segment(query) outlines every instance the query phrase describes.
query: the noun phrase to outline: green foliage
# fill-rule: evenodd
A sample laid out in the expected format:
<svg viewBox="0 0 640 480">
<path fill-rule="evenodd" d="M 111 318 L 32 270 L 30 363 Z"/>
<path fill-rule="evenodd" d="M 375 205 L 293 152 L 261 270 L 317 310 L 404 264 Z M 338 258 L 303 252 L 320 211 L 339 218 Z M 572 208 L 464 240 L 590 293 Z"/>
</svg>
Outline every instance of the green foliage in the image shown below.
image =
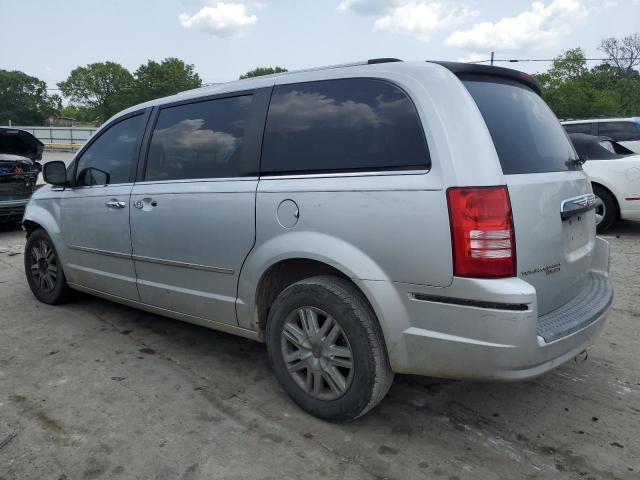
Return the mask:
<svg viewBox="0 0 640 480">
<path fill-rule="evenodd" d="M 589 69 L 582 48 L 574 48 L 566 51 L 557 57 L 548 71 L 535 75 L 543 88 L 543 97 L 560 119 L 578 118 L 629 116 L 640 114 L 640 78 L 635 70 L 620 67 L 608 62 Z"/>
<path fill-rule="evenodd" d="M 283 67 L 275 66 L 277 67 L 259 67 L 244 74 L 239 77 L 239 79 L 253 78 L 255 77 L 279 73 L 287 72 L 288 70 Z"/>
<path fill-rule="evenodd" d="M 46 82 L 20 71 L 12 71 L 0 70 L 0 125 L 7 125 L 10 119 L 13 125 L 45 125 L 48 116 L 56 111 L 61 106 L 61 99 L 56 95 L 48 96 Z"/>
<path fill-rule="evenodd" d="M 124 67 L 113 62 L 96 63 L 74 69 L 66 80 L 57 84 L 62 92 L 71 102 L 75 115 L 69 115 L 81 121 L 88 122 L 95 120 L 104 121 L 117 112 L 132 105 L 201 86 L 202 82 L 194 67 L 176 58 L 167 58 L 159 62 L 149 60 L 146 64 L 142 65 L 132 74 Z"/>
<path fill-rule="evenodd" d="M 99 113 L 93 107 L 81 107 L 73 105 L 68 105 L 63 107 L 58 111 L 59 115 L 72 118 L 74 119 L 75 125 L 84 124 L 94 125 L 100 123 Z"/>
<path fill-rule="evenodd" d="M 172 95 L 179 92 L 200 87 L 202 82 L 199 76 L 194 70 L 194 66 L 186 63 L 177 58 L 172 57 L 162 60 L 160 63 L 150 60 L 145 64 L 140 66 L 134 73 L 134 90 L 135 104 L 156 98 Z"/>
<path fill-rule="evenodd" d="M 113 62 L 92 63 L 84 67 L 78 67 L 72 70 L 67 80 L 57 83 L 64 96 L 69 98 L 73 105 L 95 109 L 101 121 L 106 120 L 114 114 L 131 104 L 131 93 L 135 79 L 128 70 L 119 64 Z"/>
</svg>

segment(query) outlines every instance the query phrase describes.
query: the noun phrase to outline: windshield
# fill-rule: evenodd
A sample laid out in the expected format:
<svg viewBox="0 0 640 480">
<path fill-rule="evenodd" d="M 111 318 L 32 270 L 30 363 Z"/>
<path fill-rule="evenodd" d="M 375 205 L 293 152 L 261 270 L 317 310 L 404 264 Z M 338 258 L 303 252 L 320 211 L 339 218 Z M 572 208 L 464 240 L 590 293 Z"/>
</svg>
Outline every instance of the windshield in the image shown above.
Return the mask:
<svg viewBox="0 0 640 480">
<path fill-rule="evenodd" d="M 556 117 L 541 97 L 529 88 L 515 81 L 485 77 L 463 79 L 463 83 L 471 94 L 480 110 L 493 140 L 504 174 L 522 174 L 564 171 L 580 169 L 575 153 L 567 136 Z"/>
</svg>

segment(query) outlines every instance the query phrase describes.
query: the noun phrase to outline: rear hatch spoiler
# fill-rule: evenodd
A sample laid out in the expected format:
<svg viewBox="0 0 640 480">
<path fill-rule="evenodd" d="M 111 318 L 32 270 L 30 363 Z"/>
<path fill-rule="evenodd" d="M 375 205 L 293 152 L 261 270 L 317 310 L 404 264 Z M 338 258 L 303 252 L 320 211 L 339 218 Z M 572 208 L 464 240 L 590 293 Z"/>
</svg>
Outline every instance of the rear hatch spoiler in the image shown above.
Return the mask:
<svg viewBox="0 0 640 480">
<path fill-rule="evenodd" d="M 527 86 L 540 95 L 542 91 L 541 86 L 534 77 L 524 72 L 507 68 L 476 64 L 441 61 L 429 61 L 433 63 L 443 66 L 459 77 L 478 76 L 487 76 L 507 79 L 519 82 Z"/>
<path fill-rule="evenodd" d="M 43 143 L 30 133 L 23 130 L 8 128 L 0 128 L 0 154 L 6 154 L 19 156 L 28 158 L 33 161 L 39 161 L 42 157 L 44 147 Z"/>
</svg>

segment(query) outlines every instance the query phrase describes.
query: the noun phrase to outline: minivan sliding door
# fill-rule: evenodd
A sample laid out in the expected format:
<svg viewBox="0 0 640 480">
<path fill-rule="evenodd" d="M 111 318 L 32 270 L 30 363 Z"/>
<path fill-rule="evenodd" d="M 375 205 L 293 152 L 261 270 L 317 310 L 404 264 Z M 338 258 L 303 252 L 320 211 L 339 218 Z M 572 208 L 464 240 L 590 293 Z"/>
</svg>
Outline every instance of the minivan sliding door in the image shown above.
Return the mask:
<svg viewBox="0 0 640 480">
<path fill-rule="evenodd" d="M 239 271 L 255 240 L 255 200 L 260 144 L 269 90 L 265 91 L 247 92 L 160 106 L 148 144 L 144 176 L 133 187 L 131 217 L 133 255 L 141 301 L 154 306 L 196 317 L 236 325 L 235 304 Z"/>
</svg>

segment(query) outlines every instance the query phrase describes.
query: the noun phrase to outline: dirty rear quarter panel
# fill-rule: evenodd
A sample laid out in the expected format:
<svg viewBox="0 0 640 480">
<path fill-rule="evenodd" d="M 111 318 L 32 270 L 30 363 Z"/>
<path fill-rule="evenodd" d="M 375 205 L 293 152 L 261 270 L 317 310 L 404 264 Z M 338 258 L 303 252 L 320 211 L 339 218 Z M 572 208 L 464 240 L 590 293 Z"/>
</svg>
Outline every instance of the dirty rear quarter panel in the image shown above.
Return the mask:
<svg viewBox="0 0 640 480">
<path fill-rule="evenodd" d="M 421 174 L 334 176 L 295 178 L 263 178 L 259 185 L 257 199 L 257 227 L 256 250 L 253 255 L 276 259 L 284 256 L 322 258 L 353 278 L 372 280 L 388 280 L 442 286 L 449 285 L 452 277 L 450 238 L 448 216 L 444 191 L 437 187 L 435 178 L 428 173 Z M 278 220 L 276 212 L 280 203 L 288 198 L 298 204 L 299 220 L 293 228 L 284 228 Z"/>
</svg>

